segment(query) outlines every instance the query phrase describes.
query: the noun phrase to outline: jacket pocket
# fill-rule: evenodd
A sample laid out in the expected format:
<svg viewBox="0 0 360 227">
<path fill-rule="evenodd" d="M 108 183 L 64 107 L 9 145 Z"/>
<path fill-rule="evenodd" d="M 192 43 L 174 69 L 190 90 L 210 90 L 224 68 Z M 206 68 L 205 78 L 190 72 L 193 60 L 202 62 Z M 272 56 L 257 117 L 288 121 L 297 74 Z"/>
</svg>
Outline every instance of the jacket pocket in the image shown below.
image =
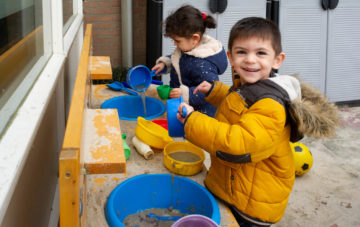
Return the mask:
<svg viewBox="0 0 360 227">
<path fill-rule="evenodd" d="M 219 114 L 221 114 L 226 117 L 227 121 L 230 123 L 237 122 L 241 115 L 246 111 L 245 104 L 246 104 L 239 94 L 235 92 L 231 92 L 226 98 L 221 106 L 219 110 Z"/>
</svg>

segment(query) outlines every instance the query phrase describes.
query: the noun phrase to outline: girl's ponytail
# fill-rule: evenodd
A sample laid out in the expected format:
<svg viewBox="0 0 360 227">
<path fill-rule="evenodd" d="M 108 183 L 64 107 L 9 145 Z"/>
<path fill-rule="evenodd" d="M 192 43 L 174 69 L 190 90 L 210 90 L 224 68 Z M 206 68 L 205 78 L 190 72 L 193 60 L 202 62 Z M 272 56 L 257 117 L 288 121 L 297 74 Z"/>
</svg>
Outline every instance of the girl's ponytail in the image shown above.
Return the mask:
<svg viewBox="0 0 360 227">
<path fill-rule="evenodd" d="M 216 22 L 214 18 L 210 15 L 206 15 L 206 17 L 203 16 L 204 26 L 207 28 L 216 28 Z M 201 14 L 204 15 L 206 14 Z"/>
</svg>

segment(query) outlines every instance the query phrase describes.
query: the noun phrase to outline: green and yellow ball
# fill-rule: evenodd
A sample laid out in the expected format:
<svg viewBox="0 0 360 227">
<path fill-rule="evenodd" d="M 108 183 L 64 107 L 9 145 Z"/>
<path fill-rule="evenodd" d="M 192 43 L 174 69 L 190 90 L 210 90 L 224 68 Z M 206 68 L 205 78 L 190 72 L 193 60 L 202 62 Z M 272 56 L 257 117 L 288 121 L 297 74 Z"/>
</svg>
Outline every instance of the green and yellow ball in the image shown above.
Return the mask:
<svg viewBox="0 0 360 227">
<path fill-rule="evenodd" d="M 303 144 L 298 142 L 292 143 L 290 142 L 291 149 L 293 154 L 295 167 L 295 175 L 298 176 L 304 175 L 306 173 L 311 169 L 313 162 L 313 158 L 311 153 L 309 149 Z"/>
</svg>

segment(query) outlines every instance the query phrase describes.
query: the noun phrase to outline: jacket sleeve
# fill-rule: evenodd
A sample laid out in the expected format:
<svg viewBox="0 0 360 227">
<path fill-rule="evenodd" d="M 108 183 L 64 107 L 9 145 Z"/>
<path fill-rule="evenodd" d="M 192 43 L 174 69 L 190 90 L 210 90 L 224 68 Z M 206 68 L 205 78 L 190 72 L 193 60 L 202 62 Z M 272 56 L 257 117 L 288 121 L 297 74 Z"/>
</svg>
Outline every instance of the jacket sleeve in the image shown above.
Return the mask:
<svg viewBox="0 0 360 227">
<path fill-rule="evenodd" d="M 220 80 L 219 79 L 216 66 L 212 64 L 212 63 L 205 60 L 201 61 L 199 61 L 197 65 L 193 69 L 191 75 L 191 81 L 192 79 L 191 85 L 193 86 L 189 86 L 189 104 L 193 106 L 200 106 L 206 104 L 205 95 L 200 92 L 193 94 L 193 92 L 197 86 L 198 85 L 202 82 L 204 81 L 213 82 Z"/>
<path fill-rule="evenodd" d="M 245 107 L 235 109 L 229 102 L 223 105 L 229 104 L 228 109 L 227 118 L 234 114 L 240 114 L 241 117 L 233 124 L 229 124 L 207 116 L 198 112 L 193 112 L 188 118 L 184 127 L 186 139 L 207 151 L 211 154 L 219 158 L 219 152 L 234 158 L 242 156 L 248 156 L 248 161 L 257 162 L 270 156 L 282 137 L 286 119 L 286 115 L 285 110 L 281 104 L 269 98 L 265 98 L 252 105 L 250 109 L 244 114 L 238 113 L 244 110 Z M 228 161 L 229 165 L 234 165 L 234 163 Z M 238 102 L 237 107 L 241 104 Z M 245 106 L 243 102 L 241 106 Z"/>
<path fill-rule="evenodd" d="M 215 82 L 212 89 L 206 98 L 206 102 L 207 101 L 216 107 L 217 107 L 221 104 L 222 100 L 224 100 L 226 96 L 229 92 L 230 86 L 227 85 L 219 81 L 215 81 Z"/>
<path fill-rule="evenodd" d="M 164 73 L 170 73 L 172 66 L 171 59 L 171 55 L 166 55 L 168 56 L 163 56 L 159 57 L 156 61 L 156 65 L 157 64 L 161 62 L 163 62 L 165 64 L 166 72 Z"/>
</svg>

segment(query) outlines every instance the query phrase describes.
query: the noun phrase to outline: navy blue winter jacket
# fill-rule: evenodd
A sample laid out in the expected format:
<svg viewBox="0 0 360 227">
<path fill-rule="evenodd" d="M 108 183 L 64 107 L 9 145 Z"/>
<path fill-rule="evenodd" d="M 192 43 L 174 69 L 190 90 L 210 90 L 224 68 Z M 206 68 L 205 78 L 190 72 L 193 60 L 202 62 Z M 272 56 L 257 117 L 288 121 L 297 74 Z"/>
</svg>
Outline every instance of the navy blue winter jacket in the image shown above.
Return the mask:
<svg viewBox="0 0 360 227">
<path fill-rule="evenodd" d="M 167 66 L 168 72 L 170 71 L 170 87 L 175 88 L 181 88 L 183 96 L 185 102 L 189 103 L 194 109 L 213 117 L 216 111 L 216 107 L 205 101 L 205 95 L 200 92 L 194 95 L 193 91 L 201 82 L 206 81 L 211 82 L 219 80 L 219 75 L 224 73 L 228 65 L 226 53 L 220 41 L 206 35 L 203 35 L 200 45 L 188 52 L 182 52 L 177 47 L 171 55 L 160 57 L 157 61 L 157 63 L 162 62 Z"/>
</svg>

